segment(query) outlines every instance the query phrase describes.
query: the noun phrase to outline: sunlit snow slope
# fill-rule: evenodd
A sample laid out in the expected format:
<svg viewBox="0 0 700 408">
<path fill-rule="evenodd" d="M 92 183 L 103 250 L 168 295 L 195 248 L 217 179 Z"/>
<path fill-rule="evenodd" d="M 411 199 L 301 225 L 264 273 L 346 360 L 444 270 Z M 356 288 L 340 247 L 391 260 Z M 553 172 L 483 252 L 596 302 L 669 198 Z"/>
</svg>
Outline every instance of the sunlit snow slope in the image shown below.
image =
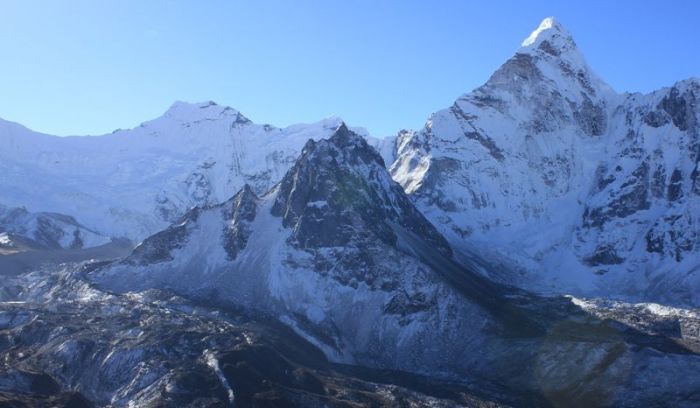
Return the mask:
<svg viewBox="0 0 700 408">
<path fill-rule="evenodd" d="M 3 193 L 0 202 L 8 206 L 25 207 L 31 211 L 50 211 L 70 215 L 89 228 L 110 236 L 121 236 L 139 240 L 165 227 L 191 207 L 221 203 L 247 183 L 258 193 L 264 192 L 279 180 L 296 158 L 306 140 L 328 137 L 341 121 L 337 118 L 326 119 L 317 123 L 294 125 L 284 128 L 254 124 L 237 111 L 211 102 L 196 104 L 176 102 L 163 116 L 132 129 L 120 130 L 104 136 L 57 137 L 34 132 L 18 124 L 0 120 L 0 189 Z"/>
<path fill-rule="evenodd" d="M 509 276 L 497 276 L 523 286 L 549 291 L 626 296 L 700 305 L 700 178 L 698 166 L 700 155 L 700 81 L 692 78 L 649 94 L 617 94 L 589 68 L 568 31 L 553 18 L 547 18 L 522 44 L 521 48 L 493 74 L 484 85 L 459 98 L 453 105 L 432 115 L 422 130 L 397 135 L 397 159 L 391 167 L 392 176 L 407 190 L 419 207 L 456 248 L 508 268 L 491 268 L 516 271 Z"/>
</svg>

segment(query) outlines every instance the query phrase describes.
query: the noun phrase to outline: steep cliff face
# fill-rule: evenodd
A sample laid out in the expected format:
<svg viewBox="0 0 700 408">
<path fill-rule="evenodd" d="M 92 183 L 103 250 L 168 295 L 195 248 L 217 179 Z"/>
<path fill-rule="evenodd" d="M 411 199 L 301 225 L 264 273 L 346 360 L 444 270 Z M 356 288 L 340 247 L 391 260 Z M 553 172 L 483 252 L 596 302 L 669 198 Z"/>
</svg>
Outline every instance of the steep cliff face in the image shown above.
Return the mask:
<svg viewBox="0 0 700 408">
<path fill-rule="evenodd" d="M 612 115 L 615 130 L 606 147 L 607 160 L 599 162 L 596 173 L 591 176 L 592 183 L 585 204 L 581 222 L 576 231 L 577 253 L 584 264 L 600 275 L 604 284 L 622 287 L 630 294 L 641 293 L 645 296 L 673 303 L 700 304 L 696 289 L 700 283 L 698 275 L 700 263 L 700 196 L 696 190 L 700 141 L 697 118 L 700 113 L 700 81 L 688 80 L 648 95 L 627 95 Z"/>
<path fill-rule="evenodd" d="M 392 177 L 400 183 L 422 211 L 450 241 L 454 247 L 471 254 L 479 253 L 490 263 L 502 257 L 512 260 L 506 269 L 517 271 L 503 279 L 533 288 L 580 293 L 600 293 L 670 299 L 678 295 L 666 296 L 668 289 L 697 266 L 698 249 L 692 238 L 698 236 L 696 184 L 698 152 L 697 98 L 698 80 L 688 80 L 648 95 L 615 93 L 586 64 L 570 34 L 556 20 L 548 18 L 524 41 L 521 48 L 484 85 L 458 99 L 450 108 L 434 113 L 421 131 L 400 133 L 397 137 L 397 158 L 391 167 Z M 674 282 L 663 289 L 657 284 L 668 279 Z M 697 302 L 690 293 L 684 294 L 683 301 Z"/>
<path fill-rule="evenodd" d="M 345 125 L 341 125 L 329 141 L 316 142 L 310 141 L 295 164 L 279 186 L 271 213 L 282 218 L 284 227 L 294 228 L 293 239 L 297 247 L 302 248 L 319 246 L 330 247 L 343 247 L 356 237 L 353 231 L 347 229 L 348 225 L 353 226 L 357 232 L 369 231 L 385 244 L 396 246 L 398 239 L 390 224 L 397 224 L 420 237 L 449 258 L 451 252 L 447 243 L 437 231 L 415 208 L 398 185 L 389 176 L 382 158 L 366 141 L 348 129 Z"/>
<path fill-rule="evenodd" d="M 31 211 L 47 211 L 63 213 L 74 217 L 88 227 L 109 236 L 123 236 L 136 240 L 140 240 L 166 227 L 192 207 L 218 204 L 229 198 L 246 183 L 258 194 L 266 191 L 278 182 L 295 160 L 308 138 L 329 137 L 341 121 L 335 117 L 312 124 L 295 125 L 284 128 L 255 124 L 234 109 L 210 102 L 195 104 L 176 102 L 164 115 L 130 130 L 118 130 L 109 135 L 85 137 L 57 137 L 37 133 L 16 124 L 0 120 L 0 141 L 4 146 L 0 153 L 0 187 L 5 205 L 26 207 Z"/>
</svg>

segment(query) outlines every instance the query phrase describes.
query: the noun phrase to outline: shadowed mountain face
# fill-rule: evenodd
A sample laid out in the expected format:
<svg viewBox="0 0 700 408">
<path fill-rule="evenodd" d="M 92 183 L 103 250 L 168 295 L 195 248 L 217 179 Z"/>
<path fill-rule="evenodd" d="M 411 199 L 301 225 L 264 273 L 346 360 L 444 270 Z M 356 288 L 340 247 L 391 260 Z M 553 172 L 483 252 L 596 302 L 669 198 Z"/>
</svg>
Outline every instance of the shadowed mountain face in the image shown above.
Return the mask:
<svg viewBox="0 0 700 408">
<path fill-rule="evenodd" d="M 296 163 L 283 179 L 276 194 L 276 198 L 272 208 L 272 215 L 282 217 L 283 226 L 293 229 L 292 239 L 296 248 L 333 247 L 347 246 L 352 240 L 365 240 L 359 233 L 369 232 L 368 238 L 377 238 L 387 245 L 396 247 L 398 239 L 390 224 L 396 224 L 420 237 L 436 250 L 447 257 L 451 257 L 451 250 L 446 241 L 437 231 L 415 208 L 398 185 L 389 177 L 382 159 L 374 149 L 369 146 L 365 140 L 341 125 L 328 141 L 309 142 Z"/>
<path fill-rule="evenodd" d="M 681 402 L 694 400 L 695 378 L 687 374 L 700 364 L 695 352 L 698 335 L 672 327 L 695 326 L 695 316 L 676 316 L 662 323 L 658 316 L 646 316 L 635 322 L 617 307 L 582 307 L 578 299 L 541 297 L 485 279 L 479 271 L 467 267 L 454 258 L 444 238 L 422 217 L 395 182 L 390 179 L 379 155 L 360 137 L 341 125 L 330 139 L 307 143 L 300 157 L 274 189 L 259 198 L 247 187 L 222 205 L 193 210 L 172 227 L 144 241 L 126 260 L 98 267 L 87 276 L 100 287 L 120 292 L 164 287 L 179 294 L 274 316 L 321 350 L 332 361 L 429 375 L 448 381 L 500 384 L 508 398 L 527 398 L 521 405 L 553 406 L 599 406 L 612 403 L 632 406 L 661 398 Z M 673 388 L 649 387 L 656 375 L 659 371 L 678 380 Z M 682 369 L 676 375 L 670 367 Z"/>
<path fill-rule="evenodd" d="M 544 20 L 513 57 L 504 63 L 484 85 L 459 98 L 451 107 L 434 113 L 421 130 L 397 135 L 397 159 L 391 166 L 391 176 L 401 184 L 427 218 L 441 231 L 456 249 L 521 272 L 500 277 L 511 283 L 540 291 L 626 297 L 698 306 L 697 293 L 700 225 L 697 168 L 700 152 L 699 104 L 700 83 L 694 78 L 646 95 L 616 93 L 589 68 L 568 31 L 552 18 Z"/>
</svg>

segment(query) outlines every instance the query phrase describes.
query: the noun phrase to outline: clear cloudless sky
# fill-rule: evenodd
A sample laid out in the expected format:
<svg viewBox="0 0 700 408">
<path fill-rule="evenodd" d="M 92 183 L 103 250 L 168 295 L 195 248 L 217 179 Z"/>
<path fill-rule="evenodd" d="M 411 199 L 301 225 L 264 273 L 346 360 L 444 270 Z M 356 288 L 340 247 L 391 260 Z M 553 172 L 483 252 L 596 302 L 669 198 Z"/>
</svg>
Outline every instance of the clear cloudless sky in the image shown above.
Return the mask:
<svg viewBox="0 0 700 408">
<path fill-rule="evenodd" d="M 700 75 L 700 0 L 491 1 L 325 0 L 247 1 L 83 0 L 0 0 L 0 117 L 23 124 L 35 130 L 59 135 L 108 133 L 116 128 L 128 128 L 161 115 L 175 100 L 195 102 L 211 100 L 236 108 L 256 122 L 282 126 L 337 115 L 353 126 L 365 126 L 375 137 L 393 134 L 401 128 L 419 128 L 432 112 L 448 106 L 460 95 L 482 84 L 519 46 L 544 17 L 552 15 L 569 29 L 592 68 L 617 90 L 647 92 L 685 78 Z"/>
</svg>

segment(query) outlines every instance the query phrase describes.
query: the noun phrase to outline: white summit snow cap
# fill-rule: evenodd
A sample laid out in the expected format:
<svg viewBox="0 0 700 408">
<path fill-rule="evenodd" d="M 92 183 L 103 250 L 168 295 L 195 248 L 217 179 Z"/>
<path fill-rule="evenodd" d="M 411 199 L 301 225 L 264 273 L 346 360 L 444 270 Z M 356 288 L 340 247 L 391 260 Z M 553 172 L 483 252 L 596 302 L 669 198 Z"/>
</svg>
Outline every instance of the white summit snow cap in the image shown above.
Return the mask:
<svg viewBox="0 0 700 408">
<path fill-rule="evenodd" d="M 569 32 L 553 17 L 546 17 L 540 24 L 521 44 L 522 48 L 531 47 L 535 48 L 544 41 L 549 41 L 553 47 L 560 49 L 575 48 L 575 45 Z"/>
<path fill-rule="evenodd" d="M 522 43 L 516 54 L 527 54 L 536 56 L 538 67 L 552 79 L 559 81 L 559 89 L 578 89 L 579 78 L 560 70 L 563 63 L 569 67 L 567 71 L 574 72 L 578 77 L 583 73 L 588 78 L 591 87 L 595 89 L 597 94 L 607 94 L 611 97 L 615 95 L 615 91 L 594 73 L 586 62 L 568 30 L 558 21 L 553 17 L 546 17 L 540 24 Z"/>
<path fill-rule="evenodd" d="M 576 72 L 581 70 L 595 76 L 591 71 L 577 47 L 569 31 L 553 17 L 547 17 L 540 24 L 522 43 L 520 48 L 517 53 L 536 55 L 544 60 L 552 60 L 558 66 L 562 61 L 568 64 L 572 71 Z M 608 88 L 599 78 L 595 77 L 591 81 L 600 83 L 602 88 Z"/>
<path fill-rule="evenodd" d="M 176 119 L 182 122 L 191 122 L 204 119 L 216 119 L 225 116 L 239 116 L 245 119 L 237 110 L 227 106 L 222 106 L 212 101 L 209 101 L 197 103 L 191 103 L 180 101 L 176 101 L 171 106 L 164 114 L 163 117 L 168 117 Z"/>
</svg>

